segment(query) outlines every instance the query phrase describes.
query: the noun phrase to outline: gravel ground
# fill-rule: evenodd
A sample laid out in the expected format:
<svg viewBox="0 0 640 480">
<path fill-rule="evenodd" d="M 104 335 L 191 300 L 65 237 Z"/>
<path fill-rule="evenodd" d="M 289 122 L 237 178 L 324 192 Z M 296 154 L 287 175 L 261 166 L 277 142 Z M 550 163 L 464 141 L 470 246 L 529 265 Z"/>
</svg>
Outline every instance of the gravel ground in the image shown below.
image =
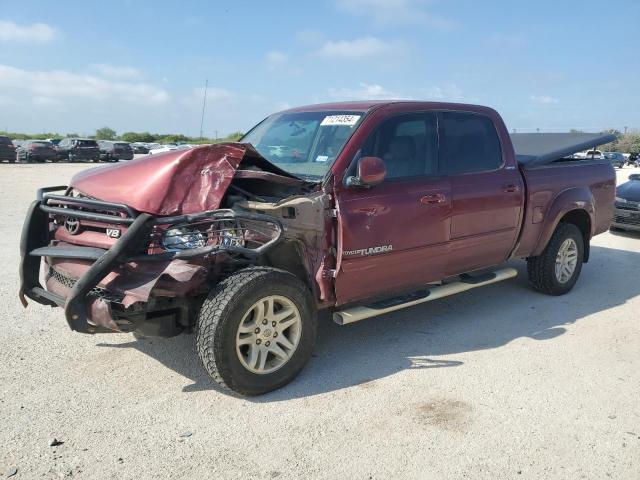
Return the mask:
<svg viewBox="0 0 640 480">
<path fill-rule="evenodd" d="M 594 238 L 591 259 L 572 293 L 558 298 L 537 294 L 528 288 L 523 261 L 514 263 L 520 274 L 516 279 L 343 328 L 323 320 L 314 357 L 298 379 L 280 391 L 257 398 L 241 399 L 219 392 L 201 370 L 195 354 L 193 336 L 138 340 L 129 334 L 88 336 L 69 332 L 60 310 L 33 305 L 23 310 L 17 298 L 18 237 L 25 212 L 38 186 L 64 184 L 72 174 L 88 166 L 67 164 L 0 165 L 5 243 L 0 255 L 6 274 L 0 278 L 2 329 L 0 333 L 0 475 L 21 479 L 72 477 L 84 479 L 211 478 L 346 478 L 355 479 L 421 478 L 640 479 L 640 280 L 640 235 L 606 233 Z M 627 168 L 618 173 L 620 180 L 634 170 Z M 49 446 L 54 437 L 63 444 Z"/>
</svg>

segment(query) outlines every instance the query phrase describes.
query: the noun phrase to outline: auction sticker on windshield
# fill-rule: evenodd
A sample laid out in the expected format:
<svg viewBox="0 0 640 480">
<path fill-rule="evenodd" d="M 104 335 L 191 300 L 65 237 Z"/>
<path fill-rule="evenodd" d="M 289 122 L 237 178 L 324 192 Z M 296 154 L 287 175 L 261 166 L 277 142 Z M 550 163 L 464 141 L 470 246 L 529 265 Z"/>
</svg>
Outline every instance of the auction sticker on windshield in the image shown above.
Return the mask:
<svg viewBox="0 0 640 480">
<path fill-rule="evenodd" d="M 321 123 L 321 126 L 354 126 L 362 116 L 358 115 L 329 115 L 324 118 Z"/>
</svg>

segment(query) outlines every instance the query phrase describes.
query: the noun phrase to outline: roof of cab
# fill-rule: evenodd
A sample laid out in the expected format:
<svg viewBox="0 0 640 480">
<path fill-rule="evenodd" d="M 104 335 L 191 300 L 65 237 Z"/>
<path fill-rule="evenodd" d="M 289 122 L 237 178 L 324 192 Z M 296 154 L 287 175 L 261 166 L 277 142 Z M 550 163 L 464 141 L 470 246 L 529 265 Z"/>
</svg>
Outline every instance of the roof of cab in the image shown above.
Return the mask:
<svg viewBox="0 0 640 480">
<path fill-rule="evenodd" d="M 278 113 L 295 113 L 306 112 L 329 111 L 347 111 L 366 112 L 378 108 L 394 105 L 405 105 L 418 106 L 427 109 L 440 109 L 463 110 L 489 112 L 497 113 L 494 109 L 485 106 L 461 103 L 449 102 L 426 101 L 406 100 L 364 100 L 362 101 L 355 101 L 335 102 L 309 105 L 296 107 L 285 110 Z"/>
<path fill-rule="evenodd" d="M 324 111 L 329 111 L 333 110 L 340 111 L 367 111 L 377 106 L 395 103 L 399 103 L 399 101 L 381 100 L 367 100 L 363 101 L 354 101 L 336 102 L 315 104 L 291 108 L 283 111 L 288 113 L 301 112 Z"/>
</svg>

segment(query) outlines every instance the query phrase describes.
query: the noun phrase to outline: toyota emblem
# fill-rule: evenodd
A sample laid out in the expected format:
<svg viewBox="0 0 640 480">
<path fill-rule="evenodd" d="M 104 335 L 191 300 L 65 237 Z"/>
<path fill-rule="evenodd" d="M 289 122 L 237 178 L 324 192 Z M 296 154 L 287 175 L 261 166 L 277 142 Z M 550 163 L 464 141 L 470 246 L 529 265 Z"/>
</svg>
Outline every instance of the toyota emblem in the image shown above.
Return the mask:
<svg viewBox="0 0 640 480">
<path fill-rule="evenodd" d="M 64 223 L 64 225 L 66 229 L 70 234 L 74 235 L 79 233 L 80 229 L 80 223 L 78 219 L 73 217 L 67 217 L 67 218 Z"/>
</svg>

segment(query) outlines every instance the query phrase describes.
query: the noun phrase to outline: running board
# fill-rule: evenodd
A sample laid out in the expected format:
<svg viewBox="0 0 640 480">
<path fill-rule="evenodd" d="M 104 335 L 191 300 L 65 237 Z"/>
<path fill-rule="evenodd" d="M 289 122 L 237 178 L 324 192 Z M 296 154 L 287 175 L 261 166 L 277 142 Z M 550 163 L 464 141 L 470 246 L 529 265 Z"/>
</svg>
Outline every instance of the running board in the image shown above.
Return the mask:
<svg viewBox="0 0 640 480">
<path fill-rule="evenodd" d="M 505 268 L 493 272 L 475 276 L 466 274 L 461 275 L 459 281 L 431 287 L 403 296 L 381 301 L 365 306 L 358 306 L 335 312 L 332 319 L 339 325 L 345 325 L 398 310 L 434 300 L 505 280 L 517 276 L 517 271 L 513 268 Z"/>
</svg>

